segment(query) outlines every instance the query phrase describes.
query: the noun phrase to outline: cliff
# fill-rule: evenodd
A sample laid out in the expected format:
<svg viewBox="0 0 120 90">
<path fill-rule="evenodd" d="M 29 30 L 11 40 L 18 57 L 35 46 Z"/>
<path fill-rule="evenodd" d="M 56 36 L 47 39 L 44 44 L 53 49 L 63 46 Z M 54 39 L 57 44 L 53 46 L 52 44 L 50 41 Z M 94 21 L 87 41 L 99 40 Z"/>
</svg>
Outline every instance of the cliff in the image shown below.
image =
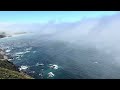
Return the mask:
<svg viewBox="0 0 120 90">
<path fill-rule="evenodd" d="M 19 71 L 18 67 L 13 64 L 13 63 L 8 61 L 7 58 L 7 57 L 3 52 L 3 50 L 2 52 L 0 48 L 0 79 L 34 79 L 28 75 L 24 73 Z"/>
</svg>

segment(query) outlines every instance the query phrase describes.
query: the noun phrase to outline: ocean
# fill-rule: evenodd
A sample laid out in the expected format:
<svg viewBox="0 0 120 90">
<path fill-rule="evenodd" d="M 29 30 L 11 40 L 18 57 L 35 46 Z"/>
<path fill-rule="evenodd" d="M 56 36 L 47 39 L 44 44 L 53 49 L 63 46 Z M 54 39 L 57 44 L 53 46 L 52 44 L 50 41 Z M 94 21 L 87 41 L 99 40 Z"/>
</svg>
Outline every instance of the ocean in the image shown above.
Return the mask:
<svg viewBox="0 0 120 90">
<path fill-rule="evenodd" d="M 7 54 L 12 56 L 13 58 L 14 59 L 10 60 L 12 62 L 22 70 L 28 74 L 29 75 L 37 79 L 116 79 L 120 78 L 120 69 L 119 65 L 115 65 L 113 61 L 114 61 L 114 58 L 110 55 L 93 47 L 88 47 L 84 45 L 80 44 L 81 45 L 77 45 L 73 43 L 68 43 L 68 42 L 51 39 L 50 36 L 30 34 L 25 34 L 27 35 L 23 35 L 12 37 L 0 39 L 0 48 L 5 49 Z"/>
</svg>

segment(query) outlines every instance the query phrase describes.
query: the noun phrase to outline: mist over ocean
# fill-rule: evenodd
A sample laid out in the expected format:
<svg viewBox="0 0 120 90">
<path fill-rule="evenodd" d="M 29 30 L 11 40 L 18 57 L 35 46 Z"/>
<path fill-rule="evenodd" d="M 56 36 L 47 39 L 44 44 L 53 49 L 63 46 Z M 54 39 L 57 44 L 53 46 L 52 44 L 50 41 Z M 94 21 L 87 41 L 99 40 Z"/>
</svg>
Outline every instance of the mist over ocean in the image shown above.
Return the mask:
<svg viewBox="0 0 120 90">
<path fill-rule="evenodd" d="M 9 60 L 19 67 L 27 68 L 24 71 L 29 75 L 30 75 L 37 79 L 120 79 L 120 14 L 118 13 L 119 14 L 108 16 L 108 17 L 85 19 L 79 22 L 69 23 L 62 23 L 58 24 L 54 23 L 54 22 L 43 25 L 38 24 L 33 26 L 29 27 L 29 25 L 23 27 L 23 28 L 19 28 L 22 30 L 24 27 L 25 32 L 26 31 L 30 29 L 31 33 L 27 33 L 23 35 L 15 36 L 7 38 L 0 39 L 0 48 L 1 48 L 5 49 L 7 54 L 11 55 L 13 58 L 13 60 Z M 16 27 L 22 27 L 22 26 L 17 25 Z M 14 25 L 10 26 L 14 28 Z"/>
</svg>

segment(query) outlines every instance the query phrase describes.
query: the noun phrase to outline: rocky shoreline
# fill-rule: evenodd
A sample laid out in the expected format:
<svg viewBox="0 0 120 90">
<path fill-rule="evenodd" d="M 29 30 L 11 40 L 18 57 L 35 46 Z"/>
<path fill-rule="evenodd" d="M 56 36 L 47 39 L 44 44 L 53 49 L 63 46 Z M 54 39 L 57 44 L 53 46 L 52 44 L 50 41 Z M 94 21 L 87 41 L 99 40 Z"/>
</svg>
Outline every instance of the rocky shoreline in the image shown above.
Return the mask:
<svg viewBox="0 0 120 90">
<path fill-rule="evenodd" d="M 2 60 L 6 60 L 10 59 L 8 55 L 6 55 L 5 50 L 1 49 L 0 50 L 0 59 Z"/>
<path fill-rule="evenodd" d="M 11 60 L 12 58 L 12 57 L 6 54 L 5 50 L 1 49 L 0 50 L 0 80 L 1 78 L 4 79 L 34 79 L 25 73 L 19 70 L 19 67 L 18 67 L 8 60 Z M 6 78 L 5 76 L 6 74 Z"/>
</svg>

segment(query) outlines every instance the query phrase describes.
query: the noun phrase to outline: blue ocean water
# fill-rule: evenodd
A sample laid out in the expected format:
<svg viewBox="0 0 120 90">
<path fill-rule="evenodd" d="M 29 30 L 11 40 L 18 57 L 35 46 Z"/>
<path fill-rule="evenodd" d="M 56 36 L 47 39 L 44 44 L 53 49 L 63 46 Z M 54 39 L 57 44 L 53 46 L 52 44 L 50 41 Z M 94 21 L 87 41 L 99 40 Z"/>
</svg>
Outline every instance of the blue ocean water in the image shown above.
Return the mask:
<svg viewBox="0 0 120 90">
<path fill-rule="evenodd" d="M 11 56 L 14 58 L 10 61 L 12 62 L 19 67 L 23 66 L 27 66 L 29 68 L 25 70 L 23 71 L 30 75 L 37 79 L 93 79 L 120 78 L 120 76 L 119 67 L 112 65 L 113 58 L 109 55 L 95 49 L 96 48 L 90 47 L 79 46 L 66 42 L 58 41 L 50 39 L 49 36 L 42 36 L 31 34 L 26 34 L 28 35 L 23 35 L 14 37 L 4 38 L 0 40 L 0 48 L 2 48 L 10 51 L 5 53 L 12 55 Z M 57 65 L 58 67 L 57 69 L 51 68 L 50 69 L 50 65 Z M 51 76 L 50 78 L 49 74 L 51 71 L 53 74 L 52 78 Z"/>
</svg>

